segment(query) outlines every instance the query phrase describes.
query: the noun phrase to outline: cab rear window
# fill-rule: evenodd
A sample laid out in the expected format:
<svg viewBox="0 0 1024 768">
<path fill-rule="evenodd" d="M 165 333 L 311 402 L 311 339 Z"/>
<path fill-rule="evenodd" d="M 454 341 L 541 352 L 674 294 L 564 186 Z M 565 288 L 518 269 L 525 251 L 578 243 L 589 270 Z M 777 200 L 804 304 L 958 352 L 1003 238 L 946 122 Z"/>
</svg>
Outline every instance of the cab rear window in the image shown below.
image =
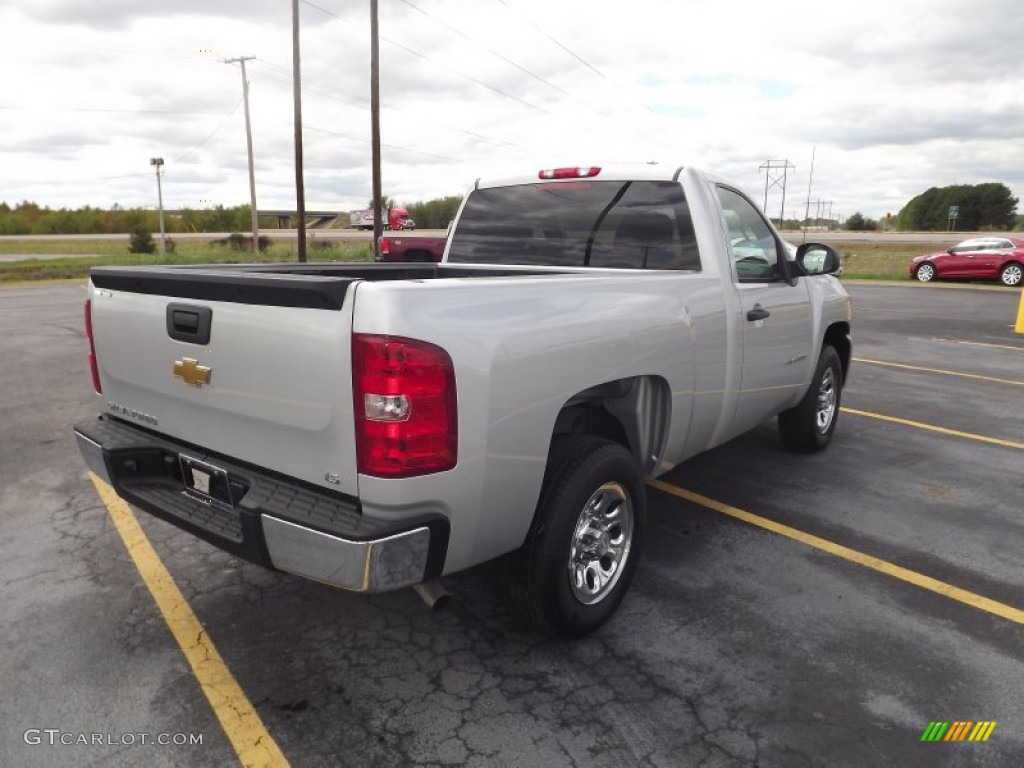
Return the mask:
<svg viewBox="0 0 1024 768">
<path fill-rule="evenodd" d="M 452 236 L 447 262 L 548 266 L 688 270 L 699 271 L 700 263 L 690 212 L 681 185 L 676 182 L 633 181 L 584 181 L 538 183 L 472 191 Z"/>
</svg>

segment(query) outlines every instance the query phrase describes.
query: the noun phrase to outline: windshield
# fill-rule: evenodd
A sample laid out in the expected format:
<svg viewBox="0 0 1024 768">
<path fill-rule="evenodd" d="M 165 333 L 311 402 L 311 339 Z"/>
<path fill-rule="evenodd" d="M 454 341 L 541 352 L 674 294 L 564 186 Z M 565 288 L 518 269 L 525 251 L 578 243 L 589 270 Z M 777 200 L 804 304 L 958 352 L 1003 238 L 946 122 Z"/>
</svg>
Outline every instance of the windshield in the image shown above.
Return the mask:
<svg viewBox="0 0 1024 768">
<path fill-rule="evenodd" d="M 570 182 L 541 183 L 472 191 L 453 234 L 448 257 L 449 263 L 472 263 L 699 270 L 700 262 L 690 214 L 681 185 L 676 182 L 583 180 Z"/>
</svg>

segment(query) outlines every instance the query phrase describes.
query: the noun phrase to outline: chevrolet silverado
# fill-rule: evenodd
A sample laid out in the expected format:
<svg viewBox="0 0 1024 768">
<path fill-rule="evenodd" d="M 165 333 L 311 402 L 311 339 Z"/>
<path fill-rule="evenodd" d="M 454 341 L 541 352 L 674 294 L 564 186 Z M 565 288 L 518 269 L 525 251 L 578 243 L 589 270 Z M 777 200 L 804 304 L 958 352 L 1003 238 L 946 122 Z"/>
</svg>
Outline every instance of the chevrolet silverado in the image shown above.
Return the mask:
<svg viewBox="0 0 1024 768">
<path fill-rule="evenodd" d="M 85 311 L 90 367 L 99 415 L 74 426 L 85 464 L 132 504 L 244 559 L 364 594 L 424 584 L 503 555 L 515 571 L 513 597 L 526 618 L 556 635 L 581 636 L 601 626 L 616 611 L 637 569 L 646 525 L 645 481 L 774 417 L 784 446 L 805 453 L 825 448 L 834 431 L 851 356 L 849 297 L 833 274 L 840 264 L 833 248 L 816 242 L 788 248 L 763 213 L 737 186 L 691 167 L 553 168 L 519 178 L 476 182 L 457 215 L 440 264 L 285 264 L 92 268 Z"/>
</svg>

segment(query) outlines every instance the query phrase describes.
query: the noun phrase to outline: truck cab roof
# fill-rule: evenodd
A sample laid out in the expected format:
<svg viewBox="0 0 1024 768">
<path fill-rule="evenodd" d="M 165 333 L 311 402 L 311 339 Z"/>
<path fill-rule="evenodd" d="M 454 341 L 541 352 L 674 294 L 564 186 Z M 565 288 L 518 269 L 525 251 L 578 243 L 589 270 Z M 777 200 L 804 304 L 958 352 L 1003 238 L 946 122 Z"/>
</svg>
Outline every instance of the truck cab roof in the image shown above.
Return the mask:
<svg viewBox="0 0 1024 768">
<path fill-rule="evenodd" d="M 488 179 L 478 178 L 474 186 L 477 189 L 535 183 L 542 181 L 549 183 L 570 183 L 584 179 L 599 181 L 677 181 L 685 166 L 648 163 L 650 164 L 612 164 L 584 166 L 555 166 L 539 167 L 531 174 L 527 175 Z M 560 172 L 559 176 L 545 176 L 541 174 Z"/>
</svg>

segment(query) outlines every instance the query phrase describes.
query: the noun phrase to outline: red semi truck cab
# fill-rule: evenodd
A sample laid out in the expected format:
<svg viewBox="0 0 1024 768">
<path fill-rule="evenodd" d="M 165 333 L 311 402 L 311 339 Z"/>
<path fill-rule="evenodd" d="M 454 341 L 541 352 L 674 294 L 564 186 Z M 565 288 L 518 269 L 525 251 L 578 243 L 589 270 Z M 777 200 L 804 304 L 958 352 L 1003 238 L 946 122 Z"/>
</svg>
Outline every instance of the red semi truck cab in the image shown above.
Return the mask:
<svg viewBox="0 0 1024 768">
<path fill-rule="evenodd" d="M 394 207 L 385 210 L 384 229 L 389 230 L 407 230 L 415 229 L 415 221 L 411 218 L 407 209 L 398 207 Z M 374 223 L 374 209 L 364 209 L 350 212 L 350 223 L 353 228 L 363 230 L 373 229 Z"/>
</svg>

